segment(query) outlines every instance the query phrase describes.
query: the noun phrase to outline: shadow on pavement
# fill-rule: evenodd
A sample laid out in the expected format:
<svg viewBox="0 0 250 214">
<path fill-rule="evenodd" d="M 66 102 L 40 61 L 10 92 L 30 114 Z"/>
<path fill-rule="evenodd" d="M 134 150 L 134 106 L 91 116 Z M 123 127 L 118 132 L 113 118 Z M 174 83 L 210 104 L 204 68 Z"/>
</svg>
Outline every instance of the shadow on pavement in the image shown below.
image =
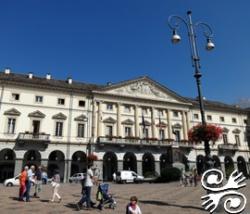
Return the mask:
<svg viewBox="0 0 250 214">
<path fill-rule="evenodd" d="M 19 201 L 19 197 L 8 197 L 11 199 L 17 201 Z"/>
<path fill-rule="evenodd" d="M 45 199 L 46 200 L 42 199 L 40 201 L 45 203 L 49 203 L 50 201 L 51 200 Z"/>
<path fill-rule="evenodd" d="M 65 204 L 64 206 L 71 209 L 75 211 L 78 211 L 77 207 L 75 203 L 67 203 L 69 204 Z"/>
<path fill-rule="evenodd" d="M 155 205 L 160 206 L 169 206 L 182 208 L 186 209 L 190 208 L 188 209 L 194 209 L 204 211 L 204 209 L 201 209 L 203 208 L 197 206 L 183 205 L 173 204 L 162 201 L 145 200 L 144 200 L 139 200 L 140 203 Z"/>
</svg>

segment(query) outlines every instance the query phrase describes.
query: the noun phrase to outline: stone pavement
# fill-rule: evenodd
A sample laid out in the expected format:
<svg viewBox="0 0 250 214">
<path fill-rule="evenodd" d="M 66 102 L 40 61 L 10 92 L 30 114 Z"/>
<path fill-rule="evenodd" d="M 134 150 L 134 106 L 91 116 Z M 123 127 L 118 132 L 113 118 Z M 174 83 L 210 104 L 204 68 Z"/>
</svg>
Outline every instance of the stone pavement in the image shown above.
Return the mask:
<svg viewBox="0 0 250 214">
<path fill-rule="evenodd" d="M 108 214 L 125 214 L 125 209 L 126 205 L 129 201 L 130 196 L 135 195 L 139 198 L 139 204 L 142 210 L 143 214 L 202 214 L 208 213 L 203 210 L 200 205 L 201 203 L 200 197 L 205 194 L 205 192 L 200 185 L 196 187 L 183 187 L 179 186 L 179 183 L 157 184 L 150 184 L 146 183 L 142 184 L 116 184 L 110 183 L 110 190 L 117 202 L 117 206 L 115 210 L 107 209 L 100 211 L 96 209 L 89 211 L 85 210 L 77 211 L 75 204 L 80 198 L 81 194 L 80 195 L 81 188 L 80 184 L 62 184 L 59 192 L 63 199 L 61 203 L 49 203 L 52 193 L 52 189 L 50 185 L 43 185 L 43 188 L 39 198 L 31 198 L 32 202 L 19 202 L 17 199 L 18 191 L 18 187 L 8 187 L 0 186 L 0 193 L 1 191 L 0 200 L 1 214 L 15 214 L 42 213 L 46 214 L 73 213 L 78 213 L 95 214 L 99 213 Z M 250 183 L 248 180 L 248 186 L 242 191 L 250 201 L 250 190 L 249 192 Z M 245 214 L 250 214 L 250 207 L 248 204 Z M 92 194 L 93 200 L 95 197 L 96 187 L 94 187 Z M 32 187 L 31 193 L 33 194 L 34 188 Z"/>
</svg>

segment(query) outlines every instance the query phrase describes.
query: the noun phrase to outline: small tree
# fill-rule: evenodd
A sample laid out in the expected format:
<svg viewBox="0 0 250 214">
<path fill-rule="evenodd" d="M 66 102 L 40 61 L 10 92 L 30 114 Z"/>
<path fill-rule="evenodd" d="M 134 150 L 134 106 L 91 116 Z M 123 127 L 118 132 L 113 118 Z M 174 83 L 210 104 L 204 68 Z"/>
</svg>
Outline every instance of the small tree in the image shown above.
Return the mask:
<svg viewBox="0 0 250 214">
<path fill-rule="evenodd" d="M 221 136 L 223 131 L 222 128 L 219 127 L 214 125 L 209 124 L 205 125 L 199 124 L 193 127 L 189 130 L 188 135 L 189 141 L 197 143 L 204 141 L 205 142 L 210 142 L 208 141 L 216 142 Z"/>
</svg>

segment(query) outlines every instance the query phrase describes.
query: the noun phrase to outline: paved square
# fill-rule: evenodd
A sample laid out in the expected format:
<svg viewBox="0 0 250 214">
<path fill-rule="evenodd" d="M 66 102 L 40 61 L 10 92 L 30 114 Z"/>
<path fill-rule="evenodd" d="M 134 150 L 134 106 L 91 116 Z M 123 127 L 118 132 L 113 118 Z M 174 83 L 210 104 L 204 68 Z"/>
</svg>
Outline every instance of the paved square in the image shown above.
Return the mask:
<svg viewBox="0 0 250 214">
<path fill-rule="evenodd" d="M 39 198 L 31 198 L 32 202 L 21 202 L 17 201 L 18 187 L 7 187 L 1 186 L 0 189 L 1 193 L 0 200 L 1 214 L 45 213 L 51 214 L 68 213 L 90 213 L 97 214 L 95 213 L 112 214 L 125 214 L 125 207 L 129 200 L 130 196 L 135 195 L 139 197 L 139 204 L 142 210 L 143 214 L 163 214 L 167 213 L 172 214 L 192 214 L 209 213 L 202 210 L 200 205 L 201 203 L 200 197 L 205 194 L 205 192 L 200 185 L 196 187 L 180 187 L 179 183 L 157 184 L 116 184 L 110 183 L 110 189 L 113 194 L 115 199 L 117 202 L 117 208 L 114 210 L 106 209 L 102 211 L 95 209 L 88 211 L 86 210 L 76 211 L 75 203 L 80 199 L 81 193 L 80 195 L 81 188 L 80 184 L 62 184 L 59 192 L 63 199 L 61 203 L 48 203 L 52 195 L 52 189 L 50 185 L 43 185 L 43 188 Z M 249 192 L 250 182 L 248 181 L 248 186 L 244 189 L 242 189 L 242 193 L 244 193 L 249 200 L 250 196 L 250 190 Z M 95 199 L 96 187 L 94 187 L 92 194 L 92 198 Z M 245 213 L 250 213 L 249 201 Z M 34 192 L 34 187 L 32 187 L 31 194 Z"/>
</svg>

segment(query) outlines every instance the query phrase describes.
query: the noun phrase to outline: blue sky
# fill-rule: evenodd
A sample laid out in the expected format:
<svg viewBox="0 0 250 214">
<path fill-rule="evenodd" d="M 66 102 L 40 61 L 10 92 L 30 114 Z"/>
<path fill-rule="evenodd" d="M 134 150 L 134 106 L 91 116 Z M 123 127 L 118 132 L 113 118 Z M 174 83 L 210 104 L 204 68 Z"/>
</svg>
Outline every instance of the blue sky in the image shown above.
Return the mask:
<svg viewBox="0 0 250 214">
<path fill-rule="evenodd" d="M 198 43 L 202 69 L 202 86 L 203 94 L 207 99 L 220 101 L 233 104 L 241 98 L 249 98 L 250 60 L 250 29 L 249 25 L 250 15 L 249 11 L 250 3 L 246 0 L 235 1 L 217 0 L 206 1 L 188 0 L 97 0 L 9 0 L 1 0 L 0 5 L 0 70 L 9 67 L 15 72 L 20 73 L 32 72 L 36 75 L 43 76 L 47 73 L 51 73 L 54 78 L 65 79 L 70 75 L 74 80 L 102 84 L 109 82 L 116 82 L 146 75 L 184 96 L 197 97 L 197 92 L 191 64 L 189 46 L 187 38 L 187 32 L 183 24 L 179 32 L 182 37 L 182 42 L 177 45 L 171 44 L 170 39 L 172 33 L 167 25 L 168 15 L 175 14 L 185 17 L 187 10 L 193 10 L 193 21 L 203 21 L 209 23 L 214 30 L 216 49 L 212 52 L 204 51 L 205 41 L 202 32 L 198 30 Z"/>
</svg>

